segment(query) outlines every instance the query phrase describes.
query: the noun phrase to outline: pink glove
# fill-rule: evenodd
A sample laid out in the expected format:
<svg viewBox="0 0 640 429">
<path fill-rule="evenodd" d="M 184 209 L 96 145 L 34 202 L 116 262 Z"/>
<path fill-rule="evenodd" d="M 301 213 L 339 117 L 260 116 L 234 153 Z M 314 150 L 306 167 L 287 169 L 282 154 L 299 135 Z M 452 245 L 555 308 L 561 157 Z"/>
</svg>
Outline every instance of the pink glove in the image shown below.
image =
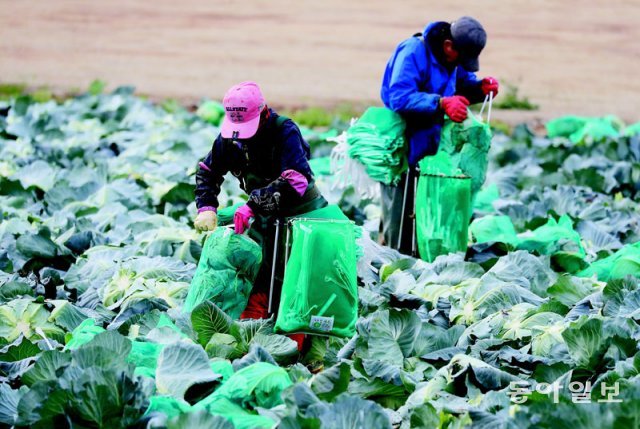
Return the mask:
<svg viewBox="0 0 640 429">
<path fill-rule="evenodd" d="M 290 169 L 283 172 L 280 177 L 287 181 L 301 197 L 304 195 L 307 189 L 308 185 L 308 181 L 305 176 L 294 170 Z"/>
<path fill-rule="evenodd" d="M 252 209 L 246 204 L 239 207 L 236 211 L 234 215 L 234 225 L 235 233 L 239 234 L 243 234 L 250 226 L 250 221 L 254 216 Z"/>
<path fill-rule="evenodd" d="M 481 87 L 482 91 L 485 96 L 492 92 L 494 97 L 498 94 L 499 87 L 499 83 L 497 79 L 493 77 L 486 77 L 482 80 L 481 85 Z"/>
</svg>

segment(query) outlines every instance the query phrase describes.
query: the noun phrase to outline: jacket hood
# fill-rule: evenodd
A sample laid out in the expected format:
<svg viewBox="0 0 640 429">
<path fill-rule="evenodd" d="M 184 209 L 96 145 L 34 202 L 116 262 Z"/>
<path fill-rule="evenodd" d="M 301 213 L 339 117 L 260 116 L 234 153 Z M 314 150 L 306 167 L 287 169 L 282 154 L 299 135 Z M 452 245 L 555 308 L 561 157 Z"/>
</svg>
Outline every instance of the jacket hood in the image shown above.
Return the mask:
<svg viewBox="0 0 640 429">
<path fill-rule="evenodd" d="M 434 22 L 428 23 L 423 32 L 423 36 L 426 40 L 427 35 L 431 29 L 441 22 L 444 22 L 442 21 L 438 21 Z"/>
</svg>

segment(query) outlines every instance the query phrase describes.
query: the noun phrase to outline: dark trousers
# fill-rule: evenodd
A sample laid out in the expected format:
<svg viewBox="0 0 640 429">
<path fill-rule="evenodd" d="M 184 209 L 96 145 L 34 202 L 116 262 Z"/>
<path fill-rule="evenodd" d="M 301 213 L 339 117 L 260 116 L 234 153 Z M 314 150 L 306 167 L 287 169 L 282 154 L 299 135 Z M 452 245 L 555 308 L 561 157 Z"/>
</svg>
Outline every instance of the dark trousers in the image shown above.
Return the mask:
<svg viewBox="0 0 640 429">
<path fill-rule="evenodd" d="M 249 236 L 261 246 L 263 259 L 256 279 L 253 286 L 252 294 L 259 293 L 265 294 L 268 298 L 270 288 L 274 253 L 274 248 L 277 252 L 272 308 L 272 312 L 275 313 L 278 307 L 280 294 L 284 275 L 284 260 L 286 251 L 285 242 L 286 231 L 287 227 L 285 218 L 280 219 L 278 246 L 275 246 L 276 218 L 265 218 L 257 215 L 249 231 Z"/>
<path fill-rule="evenodd" d="M 415 182 L 417 175 L 415 168 L 410 168 L 402 177 L 397 186 L 381 185 L 382 215 L 381 230 L 381 234 L 384 244 L 405 254 L 411 255 L 417 252 L 413 251 L 414 234 L 413 229 L 415 215 L 414 212 L 414 192 Z M 404 219 L 402 221 L 403 203 L 405 202 Z M 402 223 L 402 237 L 400 231 Z M 405 198 L 405 188 L 406 190 L 406 201 Z"/>
</svg>

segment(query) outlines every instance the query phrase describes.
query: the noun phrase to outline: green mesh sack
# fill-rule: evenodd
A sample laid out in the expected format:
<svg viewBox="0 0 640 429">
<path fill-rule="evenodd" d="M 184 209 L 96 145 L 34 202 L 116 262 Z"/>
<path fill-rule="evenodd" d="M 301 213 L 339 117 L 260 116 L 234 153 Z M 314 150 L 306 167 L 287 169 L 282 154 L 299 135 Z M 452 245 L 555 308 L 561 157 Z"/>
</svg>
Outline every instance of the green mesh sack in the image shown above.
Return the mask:
<svg viewBox="0 0 640 429">
<path fill-rule="evenodd" d="M 91 341 L 94 337 L 100 333 L 105 332 L 105 329 L 101 326 L 96 325 L 95 319 L 90 318 L 86 319 L 71 332 L 65 335 L 65 350 L 74 350 Z"/>
<path fill-rule="evenodd" d="M 149 398 L 149 405 L 144 415 L 145 417 L 157 412 L 164 414 L 169 418 L 191 411 L 191 405 L 185 401 L 168 396 L 155 395 L 150 397 Z"/>
<path fill-rule="evenodd" d="M 348 154 L 350 158 L 357 160 L 363 164 L 368 175 L 374 180 L 389 185 L 397 185 L 403 172 L 407 170 L 406 141 L 404 136 L 406 124 L 400 115 L 384 107 L 369 107 L 358 121 L 347 130 L 347 141 L 349 145 Z"/>
<path fill-rule="evenodd" d="M 565 116 L 549 121 L 546 125 L 547 133 L 550 138 L 559 137 L 567 138 L 574 143 L 581 143 L 591 141 L 599 142 L 611 138 L 617 138 L 624 127 L 623 122 L 618 118 L 612 115 L 604 117 L 585 117 L 569 115 Z"/>
<path fill-rule="evenodd" d="M 586 253 L 581 243 L 581 238 L 578 232 L 574 231 L 572 221 L 568 215 L 562 215 L 557 222 L 554 218 L 550 218 L 547 223 L 533 230 L 520 234 L 517 246 L 518 250 L 525 250 L 551 256 L 553 263 L 571 274 L 587 267 L 588 264 L 585 261 Z"/>
<path fill-rule="evenodd" d="M 560 137 L 569 138 L 569 136 L 575 133 L 584 127 L 589 118 L 572 115 L 567 115 L 548 121 L 546 125 L 547 135 L 551 138 Z"/>
<path fill-rule="evenodd" d="M 469 111 L 468 117 L 463 123 L 456 123 L 447 119 L 441 133 L 441 138 L 438 150 L 438 155 L 444 153 L 450 155 L 450 161 L 452 169 L 459 169 L 465 175 L 471 177 L 471 195 L 475 195 L 481 188 L 485 180 L 488 163 L 488 152 L 490 148 L 492 135 L 490 125 L 485 123 Z M 431 163 L 431 157 L 426 157 L 419 163 L 421 172 L 425 166 Z M 443 174 L 450 174 L 448 171 Z"/>
<path fill-rule="evenodd" d="M 276 332 L 289 333 L 300 332 L 341 337 L 350 337 L 354 335 L 357 316 L 357 289 L 355 228 L 351 221 L 346 220 L 301 218 L 292 220 L 291 225 L 292 246 L 285 272 L 278 315 L 275 327 Z M 317 215 L 319 211 L 306 214 L 310 216 Z"/>
<path fill-rule="evenodd" d="M 245 204 L 243 201 L 232 206 L 229 206 L 218 210 L 217 214 L 218 218 L 218 225 L 221 226 L 231 225 L 233 223 L 233 219 L 236 211 L 239 207 Z"/>
<path fill-rule="evenodd" d="M 431 262 L 439 255 L 462 251 L 466 251 L 468 238 L 468 229 L 471 212 L 471 179 L 467 176 L 460 174 L 455 176 L 440 174 L 434 174 L 421 172 L 418 182 L 416 197 L 416 223 L 417 241 L 419 254 L 422 259 Z"/>
<path fill-rule="evenodd" d="M 481 213 L 491 213 L 495 212 L 493 205 L 495 201 L 499 200 L 500 196 L 499 188 L 495 184 L 491 184 L 491 185 L 483 187 L 480 191 L 475 194 L 475 198 L 473 200 L 473 211 Z"/>
<path fill-rule="evenodd" d="M 237 319 L 245 308 L 254 282 L 262 261 L 262 251 L 259 245 L 245 235 L 235 234 L 231 228 L 218 228 L 208 236 L 187 296 L 183 308 L 183 312 L 191 312 L 198 305 L 206 300 L 210 300 L 231 317 Z"/>
<path fill-rule="evenodd" d="M 511 220 L 508 216 L 500 215 L 489 215 L 477 219 L 472 222 L 469 228 L 476 243 L 499 242 L 517 246 L 518 241 L 518 237 L 516 233 L 515 228 Z"/>
<path fill-rule="evenodd" d="M 337 204 L 330 204 L 326 206 L 301 215 L 288 218 L 289 219 L 327 219 L 348 221 L 349 219 L 342 211 Z"/>
<path fill-rule="evenodd" d="M 210 403 L 204 408 L 198 402 L 193 406 L 193 410 L 205 409 L 208 413 L 216 416 L 220 416 L 232 423 L 234 429 L 270 429 L 275 427 L 276 422 L 270 418 L 259 414 L 246 408 L 231 400 L 223 397 L 220 397 Z"/>
<path fill-rule="evenodd" d="M 280 393 L 293 384 L 286 370 L 278 366 L 265 362 L 257 362 L 241 369 L 230 376 L 216 391 L 206 398 L 201 401 L 198 405 L 207 408 L 221 398 L 225 398 L 246 407 L 259 407 L 270 408 L 282 404 Z"/>
<path fill-rule="evenodd" d="M 518 249 L 549 255 L 554 253 L 559 250 L 574 251 L 582 256 L 586 255 L 581 243 L 581 238 L 578 232 L 573 229 L 573 223 L 571 219 L 568 215 L 563 215 L 557 221 L 553 218 L 549 218 L 547 223 L 531 231 L 524 233 L 519 236 L 519 240 Z"/>
<path fill-rule="evenodd" d="M 578 276 L 585 277 L 589 277 L 596 275 L 598 280 L 602 281 L 606 281 L 623 278 L 628 275 L 631 275 L 640 278 L 640 242 L 625 246 L 612 255 L 592 263 L 588 268 L 578 273 Z"/>
<path fill-rule="evenodd" d="M 131 341 L 132 347 L 126 361 L 133 364 L 136 366 L 135 375 L 145 375 L 154 378 L 157 366 L 157 360 L 164 346 L 164 345 L 151 342 Z"/>
<path fill-rule="evenodd" d="M 256 414 L 247 410 L 259 407 L 269 409 L 282 404 L 282 392 L 293 384 L 287 372 L 282 368 L 266 362 L 256 362 L 244 368 L 233 374 L 214 392 L 194 405 L 193 410 L 204 409 L 212 414 L 221 416 L 231 421 L 236 429 L 245 429 L 270 428 L 274 426 L 274 422 L 270 418 Z"/>
<path fill-rule="evenodd" d="M 617 139 L 620 135 L 621 127 L 619 119 L 612 116 L 609 117 L 589 119 L 584 126 L 568 137 L 573 143 L 596 142 L 606 141 L 608 139 Z"/>
</svg>

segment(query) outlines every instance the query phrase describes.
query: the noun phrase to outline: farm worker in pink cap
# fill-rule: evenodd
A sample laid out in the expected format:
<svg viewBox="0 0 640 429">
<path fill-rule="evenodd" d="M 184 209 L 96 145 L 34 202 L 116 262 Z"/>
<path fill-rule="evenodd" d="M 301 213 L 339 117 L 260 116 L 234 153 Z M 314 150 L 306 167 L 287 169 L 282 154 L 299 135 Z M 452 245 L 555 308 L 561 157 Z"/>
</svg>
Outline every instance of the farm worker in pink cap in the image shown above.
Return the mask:
<svg viewBox="0 0 640 429">
<path fill-rule="evenodd" d="M 324 207 L 327 203 L 314 184 L 314 177 L 308 162 L 310 155 L 310 145 L 304 140 L 298 127 L 292 120 L 278 114 L 266 104 L 262 93 L 256 82 L 241 82 L 229 89 L 223 100 L 225 115 L 221 127 L 220 135 L 215 139 L 211 150 L 200 164 L 196 176 L 196 202 L 198 213 L 193 225 L 200 230 L 214 230 L 217 225 L 218 196 L 226 173 L 230 172 L 240 181 L 240 186 L 248 195 L 248 202 L 237 209 L 234 218 L 234 229 L 237 234 L 247 233 L 263 247 L 263 262 L 246 309 L 241 318 L 267 318 L 267 295 L 270 284 L 275 232 L 274 220 L 306 213 Z M 282 281 L 283 265 L 276 270 L 279 287 Z"/>
</svg>

